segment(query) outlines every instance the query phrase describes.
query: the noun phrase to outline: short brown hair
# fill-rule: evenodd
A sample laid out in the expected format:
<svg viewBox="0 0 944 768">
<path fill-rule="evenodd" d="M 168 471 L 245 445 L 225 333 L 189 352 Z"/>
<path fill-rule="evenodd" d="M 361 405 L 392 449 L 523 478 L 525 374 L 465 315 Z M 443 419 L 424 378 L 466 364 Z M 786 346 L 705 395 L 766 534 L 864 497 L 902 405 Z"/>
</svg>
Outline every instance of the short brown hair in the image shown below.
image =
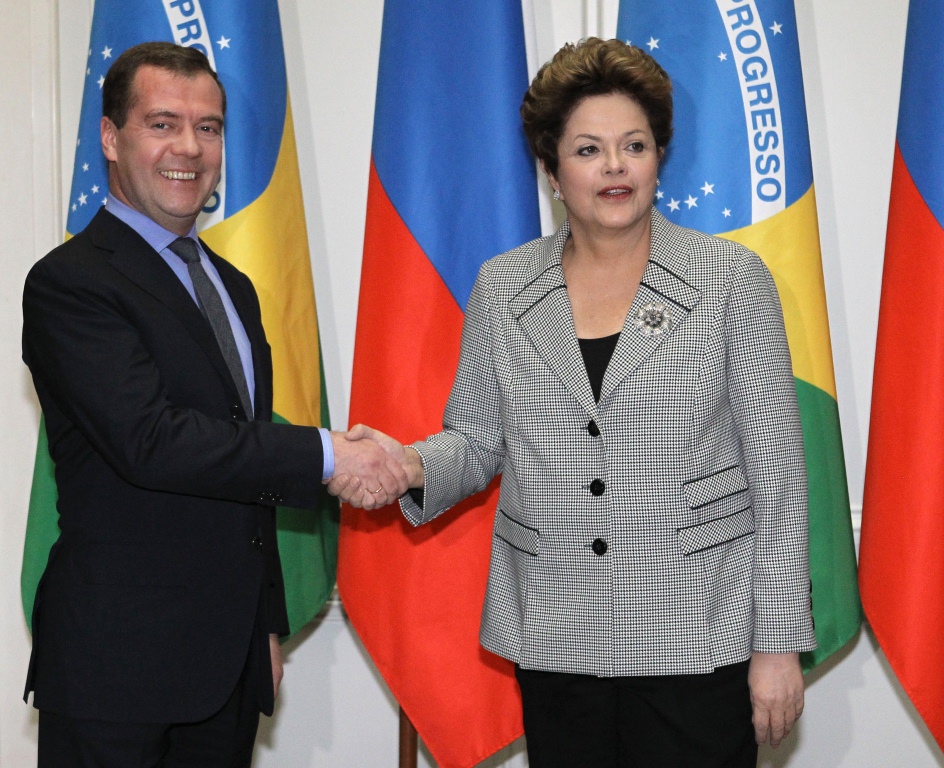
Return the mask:
<svg viewBox="0 0 944 768">
<path fill-rule="evenodd" d="M 191 79 L 201 73 L 209 74 L 220 88 L 224 116 L 226 108 L 226 94 L 222 83 L 205 55 L 197 49 L 161 41 L 141 43 L 125 50 L 114 62 L 107 73 L 102 88 L 102 116 L 109 118 L 118 129 L 123 128 L 136 97 L 133 87 L 135 75 L 142 66 L 153 66 Z"/>
<path fill-rule="evenodd" d="M 563 135 L 567 121 L 581 100 L 589 96 L 622 93 L 638 104 L 646 114 L 658 148 L 663 151 L 672 137 L 672 87 L 670 78 L 658 63 L 645 51 L 615 39 L 606 41 L 592 37 L 575 44 L 567 43 L 538 72 L 524 97 L 520 110 L 524 131 L 533 154 L 552 175 L 558 171 L 558 145 Z"/>
</svg>

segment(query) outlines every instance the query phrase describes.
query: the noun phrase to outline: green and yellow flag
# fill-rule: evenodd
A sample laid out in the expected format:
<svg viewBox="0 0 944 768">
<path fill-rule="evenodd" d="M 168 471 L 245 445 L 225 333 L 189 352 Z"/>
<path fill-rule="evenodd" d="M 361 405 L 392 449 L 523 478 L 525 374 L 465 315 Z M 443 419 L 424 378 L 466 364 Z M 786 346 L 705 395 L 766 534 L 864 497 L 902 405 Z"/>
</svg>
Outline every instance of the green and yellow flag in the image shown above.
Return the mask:
<svg viewBox="0 0 944 768">
<path fill-rule="evenodd" d="M 738 241 L 759 254 L 770 269 L 779 290 L 792 357 L 804 437 L 809 484 L 809 528 L 813 613 L 819 649 L 803 656 L 806 670 L 838 650 L 857 633 L 862 616 L 856 581 L 856 563 L 833 368 L 809 142 L 793 0 L 675 0 L 655 3 L 648 0 L 621 0 L 617 36 L 649 51 L 670 75 L 674 87 L 675 133 L 660 175 L 656 206 L 671 222 Z"/>
<path fill-rule="evenodd" d="M 107 169 L 100 145 L 101 87 L 109 66 L 124 49 L 144 41 L 165 40 L 202 50 L 218 72 L 227 90 L 224 176 L 197 225 L 208 245 L 251 278 L 261 303 L 263 321 L 274 359 L 274 418 L 294 424 L 329 426 L 314 292 L 277 0 L 96 0 L 94 11 L 68 217 L 66 238 L 82 230 L 108 198 Z M 293 633 L 313 618 L 334 588 L 337 559 L 338 511 L 335 501 L 326 495 L 323 508 L 317 512 L 278 508 L 279 541 L 291 629 Z M 30 620 L 37 584 L 59 532 L 53 466 L 48 453 L 45 430 L 41 427 L 33 479 L 21 582 L 24 611 Z"/>
</svg>

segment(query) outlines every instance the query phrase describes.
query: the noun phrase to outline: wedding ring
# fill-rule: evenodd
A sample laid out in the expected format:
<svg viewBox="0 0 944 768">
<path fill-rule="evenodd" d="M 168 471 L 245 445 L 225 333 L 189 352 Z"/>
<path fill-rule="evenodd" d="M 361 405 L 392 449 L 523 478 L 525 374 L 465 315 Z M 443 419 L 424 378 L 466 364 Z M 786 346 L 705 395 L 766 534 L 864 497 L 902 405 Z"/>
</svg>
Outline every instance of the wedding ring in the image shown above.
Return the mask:
<svg viewBox="0 0 944 768">
<path fill-rule="evenodd" d="M 383 492 L 383 488 L 382 486 L 376 490 L 372 491 L 371 492 L 371 493 L 376 494 Z"/>
</svg>

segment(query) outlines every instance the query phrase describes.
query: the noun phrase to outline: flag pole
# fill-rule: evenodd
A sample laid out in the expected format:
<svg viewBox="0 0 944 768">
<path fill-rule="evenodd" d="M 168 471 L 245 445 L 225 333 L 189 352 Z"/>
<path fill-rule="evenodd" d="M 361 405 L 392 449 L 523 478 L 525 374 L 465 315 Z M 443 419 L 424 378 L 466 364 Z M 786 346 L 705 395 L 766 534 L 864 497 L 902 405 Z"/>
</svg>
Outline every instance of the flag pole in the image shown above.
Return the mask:
<svg viewBox="0 0 944 768">
<path fill-rule="evenodd" d="M 399 709 L 399 768 L 417 768 L 418 742 L 418 735 L 415 727 L 406 714 L 401 706 Z"/>
</svg>

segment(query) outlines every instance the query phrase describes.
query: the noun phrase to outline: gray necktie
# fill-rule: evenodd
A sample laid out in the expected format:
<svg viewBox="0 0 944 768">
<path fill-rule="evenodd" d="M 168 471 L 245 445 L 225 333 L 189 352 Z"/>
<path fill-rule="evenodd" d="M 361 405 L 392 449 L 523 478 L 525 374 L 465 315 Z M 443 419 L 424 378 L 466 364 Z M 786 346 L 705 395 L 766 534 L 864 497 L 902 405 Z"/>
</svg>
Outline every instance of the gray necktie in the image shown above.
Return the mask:
<svg viewBox="0 0 944 768">
<path fill-rule="evenodd" d="M 228 316 L 219 293 L 200 263 L 200 255 L 195 240 L 181 236 L 167 247 L 187 264 L 188 271 L 192 281 L 200 309 L 211 326 L 226 364 L 236 385 L 247 419 L 251 420 L 253 416 L 251 401 L 242 363 Z"/>
</svg>

